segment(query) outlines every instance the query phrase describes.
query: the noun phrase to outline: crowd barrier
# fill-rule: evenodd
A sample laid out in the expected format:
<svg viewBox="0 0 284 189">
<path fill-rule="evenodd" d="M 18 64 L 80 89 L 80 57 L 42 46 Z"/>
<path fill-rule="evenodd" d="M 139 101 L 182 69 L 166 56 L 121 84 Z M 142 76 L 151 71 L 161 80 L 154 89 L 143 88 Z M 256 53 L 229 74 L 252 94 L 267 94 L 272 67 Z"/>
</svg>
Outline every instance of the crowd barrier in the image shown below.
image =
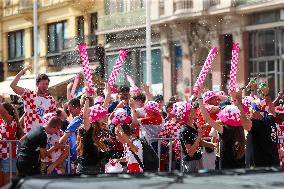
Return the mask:
<svg viewBox="0 0 284 189">
<path fill-rule="evenodd" d="M 176 138 L 152 138 L 150 141 L 150 143 L 157 141 L 158 143 L 158 149 L 157 147 L 159 161 L 159 165 L 158 172 L 162 171 L 161 170 L 161 142 L 163 141 L 167 141 L 169 145 L 167 146 L 169 147 L 168 154 L 168 163 L 169 161 L 168 168 L 168 172 L 172 172 L 172 168 L 173 150 L 173 141 L 176 140 L 180 140 Z M 19 144 L 19 140 L 0 140 L 1 143 L 8 143 L 9 147 L 9 170 L 10 178 L 12 178 L 12 173 L 13 175 L 12 168 L 12 143 L 17 142 L 15 143 Z M 70 157 L 70 148 L 67 160 L 67 170 L 66 174 L 72 174 L 71 164 Z M 283 135 L 278 137 L 279 143 L 284 143 L 284 137 Z M 180 172 L 183 172 L 183 162 L 182 158 L 181 159 L 180 166 Z M 183 153 L 182 147 L 180 148 L 181 152 L 181 157 L 182 157 Z"/>
</svg>

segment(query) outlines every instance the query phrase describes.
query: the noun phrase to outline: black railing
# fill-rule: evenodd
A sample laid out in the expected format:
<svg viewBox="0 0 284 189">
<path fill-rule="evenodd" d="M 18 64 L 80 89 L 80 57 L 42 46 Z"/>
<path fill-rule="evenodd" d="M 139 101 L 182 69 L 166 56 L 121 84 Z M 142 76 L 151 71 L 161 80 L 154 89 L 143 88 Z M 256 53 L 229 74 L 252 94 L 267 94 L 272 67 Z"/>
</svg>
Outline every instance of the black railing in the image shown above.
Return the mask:
<svg viewBox="0 0 284 189">
<path fill-rule="evenodd" d="M 8 70 L 11 71 L 21 71 L 19 70 L 23 69 L 24 63 L 24 58 L 20 59 L 12 59 L 7 61 L 8 65 Z"/>
</svg>

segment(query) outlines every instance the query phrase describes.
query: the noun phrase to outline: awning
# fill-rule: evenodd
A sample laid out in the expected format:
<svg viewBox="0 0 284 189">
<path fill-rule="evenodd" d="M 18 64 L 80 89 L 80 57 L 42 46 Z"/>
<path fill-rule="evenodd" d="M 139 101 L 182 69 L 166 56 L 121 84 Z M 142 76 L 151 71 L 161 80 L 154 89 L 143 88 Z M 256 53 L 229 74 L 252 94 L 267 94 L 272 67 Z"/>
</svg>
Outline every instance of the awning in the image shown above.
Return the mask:
<svg viewBox="0 0 284 189">
<path fill-rule="evenodd" d="M 76 74 L 83 72 L 82 68 L 80 67 L 75 67 L 77 68 L 72 68 L 64 69 L 58 72 L 54 72 L 46 73 L 49 77 L 50 81 L 49 86 L 49 88 L 53 88 L 74 78 Z M 32 90 L 36 90 L 36 86 L 34 78 L 34 75 L 28 75 L 26 76 L 22 76 L 18 84 L 18 86 Z M 14 75 L 13 77 L 10 77 L 6 78 L 6 80 L 0 83 L 0 94 L 2 94 L 5 96 L 12 94 L 15 95 L 14 91 L 11 89 L 10 85 L 13 79 L 14 79 Z M 94 70 L 97 66 L 98 65 L 94 65 L 90 68 Z"/>
</svg>

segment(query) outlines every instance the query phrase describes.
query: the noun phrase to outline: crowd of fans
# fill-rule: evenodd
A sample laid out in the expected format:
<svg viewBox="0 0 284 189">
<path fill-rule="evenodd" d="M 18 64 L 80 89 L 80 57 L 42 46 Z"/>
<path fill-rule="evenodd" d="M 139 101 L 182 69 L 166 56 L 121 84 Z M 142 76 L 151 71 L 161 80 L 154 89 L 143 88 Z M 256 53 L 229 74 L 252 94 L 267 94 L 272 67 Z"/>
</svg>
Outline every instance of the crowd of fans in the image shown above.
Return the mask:
<svg viewBox="0 0 284 189">
<path fill-rule="evenodd" d="M 0 127 L 1 141 L 0 145 L 1 171 L 1 184 L 9 182 L 10 162 L 12 157 L 12 172 L 21 176 L 26 176 L 40 174 L 65 174 L 68 168 L 75 174 L 119 173 L 117 172 L 138 173 L 150 170 L 145 158 L 148 153 L 161 153 L 160 170 L 164 171 L 168 169 L 169 149 L 171 149 L 172 165 L 172 170 L 182 170 L 189 173 L 198 171 L 200 169 L 226 169 L 252 167 L 280 166 L 280 157 L 284 155 L 283 150 L 278 143 L 278 131 L 284 120 L 283 94 L 279 93 L 273 102 L 269 95 L 269 86 L 263 83 L 259 87 L 254 79 L 250 81 L 246 87 L 237 89 L 229 96 L 222 91 L 211 91 L 199 88 L 197 95 L 185 95 L 183 100 L 174 95 L 165 103 L 162 95 L 152 96 L 149 86 L 142 84 L 141 90 L 132 90 L 126 85 L 119 86 L 117 94 L 114 98 L 110 87 L 106 83 L 104 91 L 97 91 L 96 95 L 92 95 L 86 92 L 76 98 L 71 95 L 72 82 L 67 87 L 67 103 L 58 103 L 48 93 L 49 77 L 44 74 L 39 75 L 36 81 L 37 90 L 33 91 L 18 86 L 18 82 L 29 68 L 29 66 L 20 71 L 12 82 L 11 87 L 16 94 L 20 96 L 24 106 L 12 99 L 11 103 L 7 103 L 4 98 L 0 97 Z M 159 148 L 157 138 L 172 138 L 172 141 L 163 140 Z M 18 144 L 12 141 L 11 146 L 4 140 L 19 140 Z M 146 150 L 147 145 L 152 147 L 153 151 Z M 70 155 L 70 163 L 66 162 Z M 24 111 L 17 112 L 24 107 Z"/>
</svg>

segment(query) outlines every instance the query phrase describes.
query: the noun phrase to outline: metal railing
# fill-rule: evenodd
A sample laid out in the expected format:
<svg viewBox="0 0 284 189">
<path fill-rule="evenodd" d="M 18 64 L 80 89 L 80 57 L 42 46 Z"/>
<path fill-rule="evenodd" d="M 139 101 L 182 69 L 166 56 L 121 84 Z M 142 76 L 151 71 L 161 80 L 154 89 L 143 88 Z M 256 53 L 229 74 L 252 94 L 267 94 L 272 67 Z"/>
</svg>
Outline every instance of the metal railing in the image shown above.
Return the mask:
<svg viewBox="0 0 284 189">
<path fill-rule="evenodd" d="M 173 150 L 173 141 L 178 140 L 179 142 L 179 139 L 177 138 L 152 138 L 151 140 L 150 138 L 150 143 L 157 141 L 158 143 L 158 151 L 159 165 L 158 172 L 162 171 L 161 170 L 161 142 L 164 141 L 169 141 L 169 153 L 168 151 L 169 157 L 169 162 L 168 171 L 171 172 L 172 172 L 172 166 Z M 180 168 L 180 172 L 182 172 L 183 162 L 182 157 L 183 153 L 182 146 L 181 147 L 181 152 L 180 157 L 181 155 L 180 163 L 181 161 Z"/>
</svg>

